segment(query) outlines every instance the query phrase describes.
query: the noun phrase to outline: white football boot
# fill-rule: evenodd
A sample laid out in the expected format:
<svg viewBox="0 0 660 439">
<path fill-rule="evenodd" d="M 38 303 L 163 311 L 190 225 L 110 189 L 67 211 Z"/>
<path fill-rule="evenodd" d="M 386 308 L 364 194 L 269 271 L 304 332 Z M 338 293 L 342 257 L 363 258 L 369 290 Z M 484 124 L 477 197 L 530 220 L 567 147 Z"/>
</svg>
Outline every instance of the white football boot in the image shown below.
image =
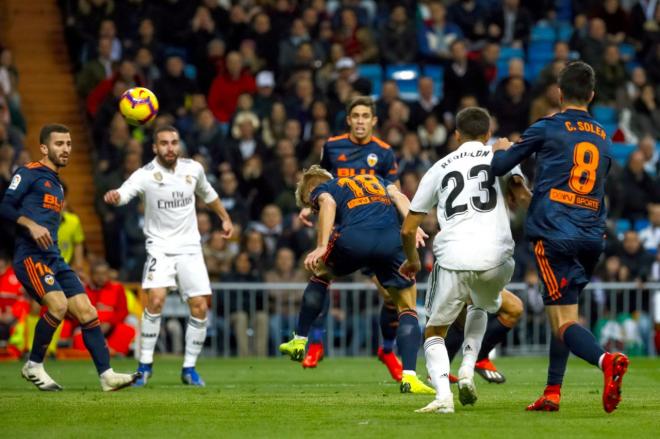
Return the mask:
<svg viewBox="0 0 660 439">
<path fill-rule="evenodd" d="M 31 382 L 41 391 L 61 391 L 63 388 L 50 377 L 45 370 L 43 363 L 34 363 L 31 367 L 27 361 L 21 371 L 22 377 Z"/>
<path fill-rule="evenodd" d="M 112 370 L 114 369 L 109 369 L 100 375 L 100 381 L 102 390 L 106 392 L 111 391 L 116 391 L 132 385 L 137 379 L 141 377 L 141 373 L 137 372 L 132 374 L 127 374 L 117 373 Z"/>
</svg>

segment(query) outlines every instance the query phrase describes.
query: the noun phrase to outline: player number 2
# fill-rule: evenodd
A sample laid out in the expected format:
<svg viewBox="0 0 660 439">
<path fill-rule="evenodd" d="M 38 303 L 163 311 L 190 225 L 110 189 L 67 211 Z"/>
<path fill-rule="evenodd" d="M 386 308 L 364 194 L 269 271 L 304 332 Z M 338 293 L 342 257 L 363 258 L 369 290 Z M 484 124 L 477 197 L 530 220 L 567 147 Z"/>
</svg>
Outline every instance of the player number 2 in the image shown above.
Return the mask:
<svg viewBox="0 0 660 439">
<path fill-rule="evenodd" d="M 355 197 L 364 197 L 366 192 L 373 195 L 379 195 L 384 196 L 386 193 L 385 189 L 375 176 L 367 174 L 359 175 L 352 178 L 340 178 L 338 182 L 339 186 L 348 186 L 353 193 Z"/>
<path fill-rule="evenodd" d="M 575 192 L 579 194 L 589 194 L 593 189 L 596 182 L 597 172 L 599 161 L 599 150 L 593 143 L 587 142 L 580 142 L 574 146 L 574 155 L 573 159 L 574 163 L 569 180 L 569 187 Z"/>
</svg>

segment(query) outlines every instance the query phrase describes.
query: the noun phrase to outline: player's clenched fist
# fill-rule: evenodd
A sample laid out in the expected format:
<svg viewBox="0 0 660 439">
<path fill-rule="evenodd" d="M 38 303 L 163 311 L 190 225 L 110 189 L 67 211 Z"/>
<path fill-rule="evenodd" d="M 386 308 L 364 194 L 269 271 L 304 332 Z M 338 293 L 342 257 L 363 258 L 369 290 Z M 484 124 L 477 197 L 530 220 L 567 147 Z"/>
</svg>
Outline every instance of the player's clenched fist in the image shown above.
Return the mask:
<svg viewBox="0 0 660 439">
<path fill-rule="evenodd" d="M 119 192 L 115 190 L 109 190 L 104 196 L 104 200 L 107 204 L 116 205 L 120 202 L 120 197 L 121 199 Z"/>
</svg>

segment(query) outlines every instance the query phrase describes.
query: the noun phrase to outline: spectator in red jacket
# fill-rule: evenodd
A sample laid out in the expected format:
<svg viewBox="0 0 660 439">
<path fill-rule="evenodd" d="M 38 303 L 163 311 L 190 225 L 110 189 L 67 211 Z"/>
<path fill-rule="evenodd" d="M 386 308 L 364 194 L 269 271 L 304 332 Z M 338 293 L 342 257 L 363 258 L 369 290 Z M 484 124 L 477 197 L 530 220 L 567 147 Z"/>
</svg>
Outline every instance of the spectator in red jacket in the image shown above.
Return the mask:
<svg viewBox="0 0 660 439">
<path fill-rule="evenodd" d="M 208 99 L 208 105 L 216 118 L 223 124 L 227 124 L 231 118 L 232 114 L 235 112 L 238 98 L 241 94 L 246 93 L 253 94 L 256 90 L 255 78 L 248 72 L 243 70 L 243 63 L 242 56 L 237 52 L 230 52 L 226 58 L 226 70 L 214 79 L 209 92 Z"/>
<path fill-rule="evenodd" d="M 21 286 L 11 266 L 10 258 L 3 253 L 0 256 L 0 348 L 6 347 L 7 340 L 9 339 L 11 328 L 16 321 L 16 317 L 13 312 L 13 308 L 16 302 L 23 297 Z"/>
<path fill-rule="evenodd" d="M 108 264 L 103 260 L 92 265 L 90 281 L 86 286 L 86 292 L 92 304 L 97 309 L 101 328 L 105 336 L 111 353 L 127 354 L 136 333 L 135 329 L 123 322 L 129 314 L 127 306 L 126 295 L 123 285 L 110 279 L 110 269 Z M 74 335 L 73 347 L 77 349 L 85 349 L 81 334 Z"/>
</svg>

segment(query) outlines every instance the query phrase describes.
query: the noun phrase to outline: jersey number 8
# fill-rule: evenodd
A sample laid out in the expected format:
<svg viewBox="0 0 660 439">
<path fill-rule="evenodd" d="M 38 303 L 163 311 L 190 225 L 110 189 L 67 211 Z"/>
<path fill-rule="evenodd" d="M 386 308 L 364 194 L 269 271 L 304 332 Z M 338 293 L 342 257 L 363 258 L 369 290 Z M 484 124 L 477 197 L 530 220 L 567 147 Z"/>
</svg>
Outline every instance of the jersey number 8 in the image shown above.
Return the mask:
<svg viewBox="0 0 660 439">
<path fill-rule="evenodd" d="M 599 163 L 599 150 L 593 143 L 587 142 L 580 142 L 574 146 L 574 155 L 573 159 L 574 163 L 569 180 L 569 187 L 575 192 L 582 195 L 589 194 L 593 189 L 596 183 L 597 171 Z"/>
</svg>

